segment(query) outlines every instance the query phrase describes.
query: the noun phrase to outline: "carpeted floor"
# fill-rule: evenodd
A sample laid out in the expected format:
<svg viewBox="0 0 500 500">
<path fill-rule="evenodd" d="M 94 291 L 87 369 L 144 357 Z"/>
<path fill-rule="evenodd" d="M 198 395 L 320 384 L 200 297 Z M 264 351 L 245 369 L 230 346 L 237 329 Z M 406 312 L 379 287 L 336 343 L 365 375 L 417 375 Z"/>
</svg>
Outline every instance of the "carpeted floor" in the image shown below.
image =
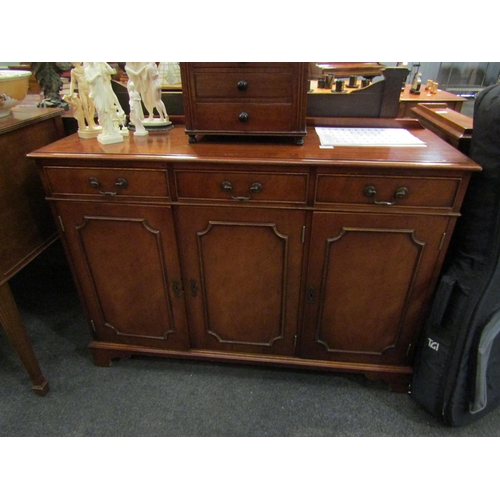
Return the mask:
<svg viewBox="0 0 500 500">
<path fill-rule="evenodd" d="M 30 381 L 4 332 L 0 328 L 0 436 L 319 436 L 500 436 L 500 409 L 492 412 L 476 423 L 463 428 L 449 428 L 423 410 L 406 394 L 390 393 L 383 383 L 366 380 L 363 376 L 215 363 L 136 357 L 113 363 L 110 368 L 95 367 L 87 347 L 90 336 L 71 277 L 58 242 L 14 278 L 10 283 L 42 369 L 51 386 L 47 396 L 39 397 L 32 392 Z"/>
</svg>

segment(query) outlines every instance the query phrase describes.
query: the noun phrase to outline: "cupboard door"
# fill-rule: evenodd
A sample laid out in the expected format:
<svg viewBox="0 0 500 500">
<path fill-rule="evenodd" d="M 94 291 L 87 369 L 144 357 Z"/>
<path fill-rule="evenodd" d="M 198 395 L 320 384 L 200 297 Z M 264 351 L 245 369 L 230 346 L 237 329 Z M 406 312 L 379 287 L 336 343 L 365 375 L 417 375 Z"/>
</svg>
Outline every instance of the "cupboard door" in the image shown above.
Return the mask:
<svg viewBox="0 0 500 500">
<path fill-rule="evenodd" d="M 169 207 L 130 206 L 114 204 L 69 203 L 59 202 L 57 208 L 64 230 L 64 238 L 69 250 L 80 287 L 98 340 L 126 344 L 177 349 L 188 349 L 188 340 L 179 264 L 171 211 Z"/>
<path fill-rule="evenodd" d="M 418 334 L 429 297 L 435 265 L 440 249 L 440 244 L 448 222 L 447 217 L 421 216 L 314 213 L 311 240 L 301 352 L 302 357 L 353 363 L 408 365 L 407 354 L 410 345 Z"/>
<path fill-rule="evenodd" d="M 294 355 L 297 323 L 302 253 L 302 230 L 305 216 L 302 211 L 209 207 L 184 207 L 179 207 L 179 244 L 182 251 L 182 266 L 192 348 L 198 349 L 239 353 L 274 354 L 290 356 Z"/>
</svg>

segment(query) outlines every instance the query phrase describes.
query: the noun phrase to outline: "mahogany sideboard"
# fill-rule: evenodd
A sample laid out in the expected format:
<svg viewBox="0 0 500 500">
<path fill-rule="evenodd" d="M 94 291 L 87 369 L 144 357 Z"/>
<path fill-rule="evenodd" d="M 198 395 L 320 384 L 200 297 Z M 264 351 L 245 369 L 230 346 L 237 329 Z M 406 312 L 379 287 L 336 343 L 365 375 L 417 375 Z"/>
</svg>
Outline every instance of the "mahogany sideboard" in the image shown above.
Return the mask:
<svg viewBox="0 0 500 500">
<path fill-rule="evenodd" d="M 0 321 L 10 341 L 19 355 L 23 364 L 31 379 L 34 392 L 45 396 L 49 386 L 41 370 L 27 333 L 24 327 L 8 282 L 17 273 L 57 239 L 58 235 L 49 206 L 45 200 L 44 191 L 34 161 L 26 157 L 27 153 L 59 139 L 64 136 L 62 117 L 63 109 L 39 109 L 33 106 L 23 119 L 17 118 L 12 115 L 0 119 L 0 225 L 1 229 L 0 248 Z"/>
<path fill-rule="evenodd" d="M 349 147 L 321 148 L 316 131 L 310 127 L 301 148 L 283 138 L 225 137 L 205 136 L 196 143 L 188 143 L 183 127 L 144 137 L 130 136 L 121 144 L 104 145 L 72 135 L 28 155 L 36 160 L 88 319 L 92 340 L 89 345 L 96 365 L 109 366 L 112 360 L 135 354 L 353 372 L 386 381 L 392 390 L 406 391 L 411 378 L 414 350 L 471 174 L 481 167 L 414 120 L 406 122 L 413 134 L 425 142 L 427 147 Z M 377 126 L 401 126 L 404 121 L 376 119 Z M 363 126 L 367 121 L 339 120 L 342 125 Z"/>
</svg>

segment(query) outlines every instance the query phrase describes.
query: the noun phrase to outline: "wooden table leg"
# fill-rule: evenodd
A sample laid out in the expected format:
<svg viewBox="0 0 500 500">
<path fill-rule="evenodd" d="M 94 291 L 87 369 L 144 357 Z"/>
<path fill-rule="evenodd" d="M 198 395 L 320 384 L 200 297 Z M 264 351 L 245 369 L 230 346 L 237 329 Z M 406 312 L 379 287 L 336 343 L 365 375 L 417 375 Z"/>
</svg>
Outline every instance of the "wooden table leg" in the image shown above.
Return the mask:
<svg viewBox="0 0 500 500">
<path fill-rule="evenodd" d="M 33 383 L 32 387 L 34 392 L 39 395 L 45 395 L 48 391 L 49 385 L 41 370 L 29 339 L 27 335 L 16 304 L 7 281 L 0 288 L 0 321 L 10 341 L 17 352 L 23 364 Z"/>
</svg>

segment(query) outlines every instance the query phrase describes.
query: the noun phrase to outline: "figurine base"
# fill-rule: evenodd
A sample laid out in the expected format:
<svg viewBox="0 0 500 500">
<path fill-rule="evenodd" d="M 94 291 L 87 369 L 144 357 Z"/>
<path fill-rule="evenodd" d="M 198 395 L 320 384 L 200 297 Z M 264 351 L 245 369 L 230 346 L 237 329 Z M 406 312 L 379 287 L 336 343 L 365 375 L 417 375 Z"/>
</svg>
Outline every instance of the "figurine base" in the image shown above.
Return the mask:
<svg viewBox="0 0 500 500">
<path fill-rule="evenodd" d="M 94 128 L 83 129 L 83 130 L 79 129 L 78 131 L 78 135 L 80 138 L 87 139 L 92 139 L 97 137 L 102 131 L 102 127 L 98 126 Z"/>
<path fill-rule="evenodd" d="M 171 121 L 162 120 L 158 118 L 151 120 L 145 120 L 141 121 L 141 122 L 145 129 L 149 132 L 161 132 L 171 130 L 174 126 Z M 128 126 L 129 130 L 135 131 L 136 130 L 135 126 L 131 122 Z M 137 132 L 134 133 L 137 134 Z"/>
<path fill-rule="evenodd" d="M 135 136 L 145 136 L 149 135 L 149 132 L 147 130 L 143 130 L 139 131 L 136 130 L 133 134 Z"/>
<path fill-rule="evenodd" d="M 97 136 L 97 140 L 102 144 L 110 144 L 115 143 L 124 142 L 123 136 L 122 135 L 118 133 L 119 134 L 109 135 L 105 135 L 101 134 Z"/>
</svg>

